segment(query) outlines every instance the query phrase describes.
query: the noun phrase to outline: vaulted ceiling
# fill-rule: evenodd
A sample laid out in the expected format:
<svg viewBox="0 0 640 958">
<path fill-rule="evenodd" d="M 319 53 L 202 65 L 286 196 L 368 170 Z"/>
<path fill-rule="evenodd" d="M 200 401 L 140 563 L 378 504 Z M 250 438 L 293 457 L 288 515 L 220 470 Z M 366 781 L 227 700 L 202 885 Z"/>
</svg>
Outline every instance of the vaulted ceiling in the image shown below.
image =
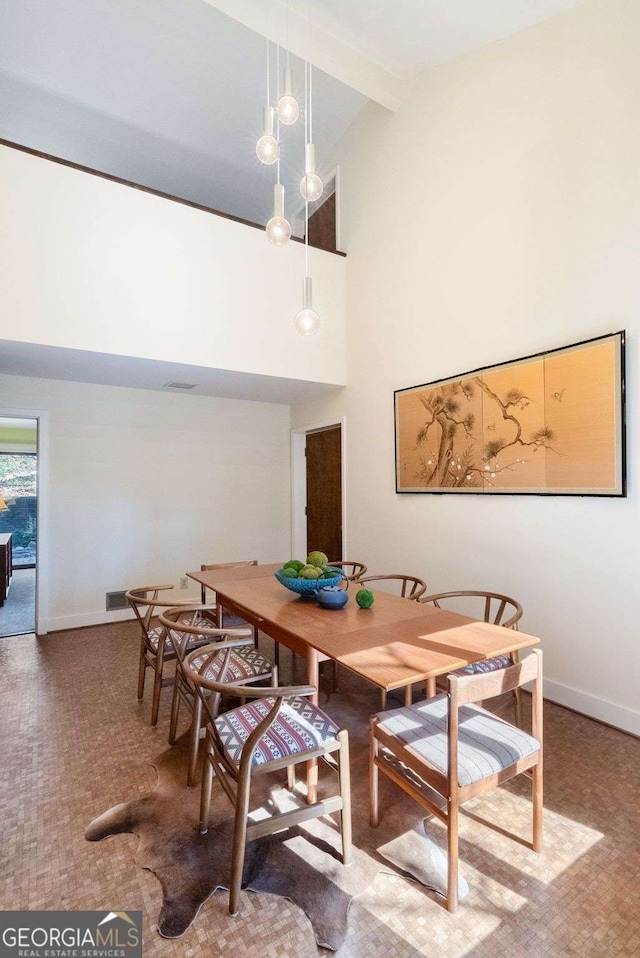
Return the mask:
<svg viewBox="0 0 640 958">
<path fill-rule="evenodd" d="M 319 170 L 327 175 L 339 158 L 339 140 L 367 103 L 373 100 L 386 109 L 397 109 L 414 74 L 580 4 L 581 0 L 119 0 L 0 0 L 0 137 L 262 224 L 270 217 L 274 169 L 260 165 L 254 153 L 266 97 L 266 33 L 273 39 L 276 31 L 275 9 L 279 9 L 279 39 L 291 49 L 296 94 L 303 98 L 303 57 L 314 63 L 314 132 Z M 182 369 L 139 361 L 5 342 L 0 353 L 0 372 L 147 388 L 185 375 Z M 309 384 L 199 370 L 200 393 L 289 403 L 309 393 Z M 303 163 L 303 124 L 284 130 L 282 172 L 291 216 L 299 209 L 298 185 Z"/>
</svg>

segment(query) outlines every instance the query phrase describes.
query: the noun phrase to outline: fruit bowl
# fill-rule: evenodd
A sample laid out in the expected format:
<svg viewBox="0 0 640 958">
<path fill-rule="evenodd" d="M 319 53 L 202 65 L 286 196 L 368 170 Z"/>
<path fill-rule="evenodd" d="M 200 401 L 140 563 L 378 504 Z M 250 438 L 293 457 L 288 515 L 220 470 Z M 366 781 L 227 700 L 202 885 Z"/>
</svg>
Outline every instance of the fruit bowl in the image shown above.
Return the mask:
<svg viewBox="0 0 640 958">
<path fill-rule="evenodd" d="M 336 575 L 328 578 L 307 579 L 286 577 L 281 575 L 281 570 L 276 570 L 274 574 L 277 580 L 284 586 L 291 591 L 307 598 L 315 598 L 315 592 L 319 589 L 325 586 L 337 586 L 342 580 L 344 576 L 340 570 L 336 570 Z"/>
</svg>

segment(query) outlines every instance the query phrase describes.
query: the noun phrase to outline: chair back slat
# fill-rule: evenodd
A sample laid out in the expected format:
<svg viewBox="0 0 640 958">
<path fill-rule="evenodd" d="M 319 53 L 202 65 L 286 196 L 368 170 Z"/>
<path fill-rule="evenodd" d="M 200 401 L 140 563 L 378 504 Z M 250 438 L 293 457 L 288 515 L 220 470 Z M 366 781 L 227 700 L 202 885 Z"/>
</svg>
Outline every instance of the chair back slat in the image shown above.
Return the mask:
<svg viewBox="0 0 640 958">
<path fill-rule="evenodd" d="M 421 579 L 414 576 L 398 574 L 380 574 L 382 575 L 363 576 L 359 577 L 358 584 L 362 585 L 386 581 L 400 582 L 400 596 L 409 600 L 418 600 L 426 591 L 427 587 L 425 582 Z"/>
<path fill-rule="evenodd" d="M 491 672 L 477 673 L 466 676 L 452 674 L 448 676 L 449 687 L 453 702 L 457 706 L 489 699 L 507 693 L 528 683 L 537 681 L 540 671 L 539 650 L 534 650 L 532 654 L 528 656 L 521 661 L 505 668 Z"/>
<path fill-rule="evenodd" d="M 459 590 L 428 595 L 423 595 L 418 599 L 422 603 L 430 604 L 437 608 L 447 607 L 447 600 L 454 600 L 458 598 L 471 598 L 484 599 L 483 621 L 508 628 L 518 630 L 518 623 L 523 613 L 522 607 L 519 602 L 508 596 L 498 593 L 481 590 Z M 493 614 L 494 603 L 498 604 L 497 611 Z M 503 621 L 505 615 L 509 616 Z"/>
</svg>

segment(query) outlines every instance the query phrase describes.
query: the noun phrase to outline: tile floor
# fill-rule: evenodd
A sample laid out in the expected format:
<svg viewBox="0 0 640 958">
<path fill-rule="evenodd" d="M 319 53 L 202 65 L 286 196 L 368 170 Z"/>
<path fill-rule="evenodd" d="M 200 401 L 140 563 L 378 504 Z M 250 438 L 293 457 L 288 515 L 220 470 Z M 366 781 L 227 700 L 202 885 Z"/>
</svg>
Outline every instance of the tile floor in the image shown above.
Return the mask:
<svg viewBox="0 0 640 958">
<path fill-rule="evenodd" d="M 372 857 L 372 882 L 351 907 L 348 936 L 339 958 L 413 958 L 419 956 L 491 958 L 578 956 L 582 958 L 625 958 L 640 955 L 640 741 L 552 705 L 546 707 L 546 850 L 541 856 L 500 832 L 506 827 L 525 839 L 529 837 L 530 813 L 527 783 L 512 783 L 471 803 L 461 825 L 461 862 L 472 891 L 452 917 L 435 894 L 413 882 L 388 872 L 374 850 L 420 820 L 420 809 L 383 778 L 381 785 L 382 822 L 378 830 L 369 829 L 366 808 L 367 716 L 379 708 L 378 692 L 341 670 L 340 692 L 321 695 L 322 707 L 350 726 L 357 845 Z M 149 727 L 149 688 L 141 705 L 136 701 L 137 635 L 134 622 L 34 638 L 0 639 L 0 779 L 3 841 L 0 853 L 0 907 L 4 909 L 142 909 L 146 957 L 177 958 L 241 954 L 250 958 L 314 958 L 318 953 L 308 918 L 291 903 L 277 897 L 244 893 L 240 917 L 231 919 L 223 891 L 208 899 L 188 933 L 179 941 L 163 941 L 154 929 L 162 895 L 155 876 L 135 866 L 136 836 L 122 835 L 91 844 L 82 837 L 90 820 L 113 805 L 146 793 L 156 781 L 151 759 L 166 747 L 169 695 L 165 690 L 158 728 Z"/>
</svg>

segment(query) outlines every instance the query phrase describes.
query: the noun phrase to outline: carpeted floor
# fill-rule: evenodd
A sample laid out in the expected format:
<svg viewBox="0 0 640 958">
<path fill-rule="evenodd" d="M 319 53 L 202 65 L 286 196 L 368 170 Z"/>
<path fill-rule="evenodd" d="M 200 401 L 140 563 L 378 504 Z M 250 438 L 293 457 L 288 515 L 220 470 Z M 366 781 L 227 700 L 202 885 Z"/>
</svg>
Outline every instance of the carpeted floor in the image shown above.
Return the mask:
<svg viewBox="0 0 640 958">
<path fill-rule="evenodd" d="M 0 637 L 32 632 L 35 628 L 35 569 L 15 569 L 12 576 L 9 592 L 4 604 L 0 609 Z"/>
<path fill-rule="evenodd" d="M 362 855 L 371 858 L 372 881 L 351 904 L 347 939 L 338 954 L 341 958 L 460 958 L 492 958 L 576 956 L 583 958 L 629 958 L 640 954 L 640 802 L 640 743 L 633 738 L 551 705 L 546 708 L 546 850 L 541 856 L 506 835 L 506 829 L 527 841 L 531 832 L 527 782 L 513 783 L 470 803 L 461 823 L 461 862 L 471 890 L 454 917 L 448 914 L 437 895 L 385 868 L 377 849 L 420 822 L 421 811 L 385 778 L 381 782 L 381 826 L 370 830 L 367 813 L 367 717 L 380 706 L 378 692 L 341 670 L 340 692 L 321 696 L 321 705 L 350 729 L 354 804 L 354 841 Z M 224 891 L 209 897 L 185 937 L 174 941 L 159 938 L 155 926 L 163 899 L 156 876 L 134 865 L 138 837 L 120 834 L 93 844 L 83 838 L 88 823 L 113 805 L 140 797 L 152 789 L 157 778 L 150 760 L 166 747 L 169 695 L 165 690 L 158 728 L 149 727 L 149 689 L 141 705 L 135 698 L 137 638 L 134 622 L 48 636 L 0 640 L 0 696 L 3 730 L 0 747 L 0 775 L 3 821 L 0 909 L 142 909 L 145 956 L 196 958 L 238 953 L 253 958 L 315 958 L 318 952 L 310 922 L 298 907 L 275 895 L 243 892 L 240 917 L 230 918 Z M 427 832 L 439 840 L 442 827 L 430 821 Z M 285 677 L 290 658 L 283 653 Z"/>
</svg>

